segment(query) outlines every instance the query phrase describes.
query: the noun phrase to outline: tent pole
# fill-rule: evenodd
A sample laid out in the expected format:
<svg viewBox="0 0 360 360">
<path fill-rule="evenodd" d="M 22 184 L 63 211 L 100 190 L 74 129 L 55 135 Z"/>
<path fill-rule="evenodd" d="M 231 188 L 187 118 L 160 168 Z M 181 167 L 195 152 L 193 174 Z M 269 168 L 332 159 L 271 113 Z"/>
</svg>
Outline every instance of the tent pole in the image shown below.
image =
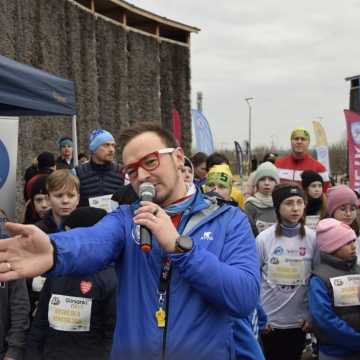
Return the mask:
<svg viewBox="0 0 360 360">
<path fill-rule="evenodd" d="M 76 119 L 77 119 L 76 115 L 73 115 L 72 120 L 72 130 L 73 148 L 73 152 L 74 166 L 78 166 L 78 151 L 77 136 L 77 132 Z"/>
</svg>

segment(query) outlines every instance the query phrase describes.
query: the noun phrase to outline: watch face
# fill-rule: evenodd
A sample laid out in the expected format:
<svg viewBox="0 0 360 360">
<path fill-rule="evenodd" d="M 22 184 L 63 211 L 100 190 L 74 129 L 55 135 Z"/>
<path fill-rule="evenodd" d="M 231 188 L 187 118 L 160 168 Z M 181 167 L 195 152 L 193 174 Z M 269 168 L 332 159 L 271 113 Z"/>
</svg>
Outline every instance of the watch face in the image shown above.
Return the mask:
<svg viewBox="0 0 360 360">
<path fill-rule="evenodd" d="M 191 250 L 193 246 L 193 242 L 191 238 L 187 236 L 180 236 L 179 240 L 178 241 L 178 246 L 184 251 L 189 251 Z"/>
</svg>

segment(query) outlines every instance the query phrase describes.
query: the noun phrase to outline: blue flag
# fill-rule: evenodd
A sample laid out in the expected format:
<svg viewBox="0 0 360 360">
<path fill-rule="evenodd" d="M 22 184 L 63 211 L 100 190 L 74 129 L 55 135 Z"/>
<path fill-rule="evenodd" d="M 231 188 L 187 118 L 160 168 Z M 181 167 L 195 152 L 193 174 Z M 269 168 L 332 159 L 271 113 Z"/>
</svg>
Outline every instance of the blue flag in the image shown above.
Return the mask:
<svg viewBox="0 0 360 360">
<path fill-rule="evenodd" d="M 195 138 L 195 147 L 197 152 L 203 152 L 209 155 L 214 152 L 213 136 L 207 120 L 203 114 L 197 110 L 193 109 L 191 112 L 192 116 L 192 122 Z"/>
</svg>

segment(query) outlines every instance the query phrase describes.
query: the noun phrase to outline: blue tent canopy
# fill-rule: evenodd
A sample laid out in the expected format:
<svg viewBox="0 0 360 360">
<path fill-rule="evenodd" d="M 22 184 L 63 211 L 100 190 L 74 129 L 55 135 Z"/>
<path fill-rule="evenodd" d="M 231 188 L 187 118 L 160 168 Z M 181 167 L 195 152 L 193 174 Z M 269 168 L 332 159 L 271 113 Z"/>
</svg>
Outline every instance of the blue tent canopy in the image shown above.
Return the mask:
<svg viewBox="0 0 360 360">
<path fill-rule="evenodd" d="M 0 116 L 53 115 L 67 115 L 72 116 L 76 114 L 75 95 L 73 82 L 50 74 L 46 72 L 24 64 L 19 63 L 6 57 L 0 56 Z"/>
</svg>

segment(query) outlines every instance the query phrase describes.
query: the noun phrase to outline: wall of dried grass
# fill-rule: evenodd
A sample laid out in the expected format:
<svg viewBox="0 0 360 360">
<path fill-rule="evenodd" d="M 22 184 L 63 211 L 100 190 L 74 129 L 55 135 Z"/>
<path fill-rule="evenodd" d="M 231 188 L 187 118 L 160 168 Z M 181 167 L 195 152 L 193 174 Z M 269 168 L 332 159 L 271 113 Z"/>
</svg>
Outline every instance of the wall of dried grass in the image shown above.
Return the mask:
<svg viewBox="0 0 360 360">
<path fill-rule="evenodd" d="M 191 141 L 190 89 L 190 56 L 188 48 L 167 42 L 158 42 L 155 38 L 126 30 L 101 18 L 95 17 L 67 0 L 1 0 L 0 5 L 0 25 L 2 32 L 0 39 L 0 54 L 24 63 L 29 64 L 74 81 L 76 86 L 79 150 L 87 151 L 87 137 L 90 130 L 96 127 L 102 127 L 112 132 L 116 137 L 122 129 L 140 120 L 153 120 L 161 122 L 165 127 L 170 127 L 173 106 L 179 111 L 183 126 L 183 144 L 186 151 L 190 151 Z M 18 208 L 22 208 L 22 177 L 25 169 L 36 155 L 45 150 L 57 152 L 57 140 L 64 135 L 71 135 L 71 119 L 64 117 L 20 118 L 18 161 Z"/>
</svg>

